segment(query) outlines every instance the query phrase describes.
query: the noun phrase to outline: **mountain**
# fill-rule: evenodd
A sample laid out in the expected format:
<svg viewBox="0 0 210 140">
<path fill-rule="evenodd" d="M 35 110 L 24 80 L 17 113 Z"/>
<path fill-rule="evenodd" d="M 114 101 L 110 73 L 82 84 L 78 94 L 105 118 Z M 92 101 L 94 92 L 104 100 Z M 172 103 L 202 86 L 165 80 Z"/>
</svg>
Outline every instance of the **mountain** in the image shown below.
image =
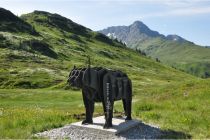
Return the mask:
<svg viewBox="0 0 210 140">
<path fill-rule="evenodd" d="M 164 36 L 155 31 L 150 30 L 146 25 L 139 21 L 135 21 L 132 25 L 128 26 L 123 26 L 109 27 L 106 29 L 99 31 L 102 33 L 113 38 L 117 38 L 120 41 L 124 42 L 129 46 L 132 48 L 134 47 L 136 42 L 142 41 L 155 37 L 164 37 Z"/>
<path fill-rule="evenodd" d="M 135 21 L 134 23 L 128 26 L 117 26 L 109 27 L 105 29 L 98 31 L 104 34 L 109 36 L 111 35 L 120 41 L 125 43 L 128 47 L 141 52 L 146 53 L 146 55 L 151 57 L 163 63 L 178 69 L 200 77 L 206 78 L 210 77 L 210 48 L 206 47 L 199 46 L 177 35 L 169 35 L 165 36 L 157 32 L 150 29 L 143 22 L 139 21 Z"/>
</svg>

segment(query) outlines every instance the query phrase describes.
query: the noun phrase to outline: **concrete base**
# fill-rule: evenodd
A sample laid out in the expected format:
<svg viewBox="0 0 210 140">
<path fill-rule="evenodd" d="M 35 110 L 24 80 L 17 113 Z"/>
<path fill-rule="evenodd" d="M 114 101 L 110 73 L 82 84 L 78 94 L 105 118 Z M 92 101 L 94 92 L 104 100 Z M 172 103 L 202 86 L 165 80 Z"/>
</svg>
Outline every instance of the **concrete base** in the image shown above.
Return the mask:
<svg viewBox="0 0 210 140">
<path fill-rule="evenodd" d="M 126 122 L 124 118 L 113 118 L 112 121 L 113 127 L 108 129 L 104 129 L 103 126 L 105 124 L 105 120 L 104 116 L 98 116 L 100 117 L 93 118 L 93 124 L 83 125 L 82 126 L 82 122 L 80 122 L 72 123 L 71 125 L 85 128 L 94 129 L 101 130 L 99 131 L 109 132 L 113 134 L 117 134 L 127 130 L 136 126 L 141 122 L 137 120 L 131 120 L 127 121 Z"/>
</svg>

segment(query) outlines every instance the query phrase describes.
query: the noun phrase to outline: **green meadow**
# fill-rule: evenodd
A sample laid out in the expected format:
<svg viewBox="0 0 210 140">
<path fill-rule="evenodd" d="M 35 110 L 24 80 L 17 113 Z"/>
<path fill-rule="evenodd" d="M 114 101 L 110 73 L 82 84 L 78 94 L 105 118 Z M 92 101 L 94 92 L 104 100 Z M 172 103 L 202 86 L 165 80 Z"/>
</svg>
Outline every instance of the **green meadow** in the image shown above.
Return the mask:
<svg viewBox="0 0 210 140">
<path fill-rule="evenodd" d="M 139 92 L 133 96 L 133 103 L 132 114 L 133 118 L 138 119 L 150 124 L 158 126 L 163 130 L 171 130 L 187 134 L 181 136 L 172 134 L 162 138 L 189 138 L 189 134 L 193 138 L 209 138 L 210 134 L 209 130 L 210 124 L 210 96 L 209 92 L 210 88 L 210 81 L 193 81 L 193 82 L 164 86 L 158 88 L 156 87 L 142 87 L 140 92 Z M 32 138 L 35 133 L 63 126 L 70 123 L 84 119 L 84 107 L 81 94 L 81 91 L 59 89 L 0 89 L 0 121 L 1 125 L 0 130 L 0 138 Z M 116 115 L 123 112 L 122 103 L 119 101 L 115 103 L 114 111 Z M 96 107 L 94 115 L 95 116 L 103 115 L 101 103 L 96 103 Z M 134 93 L 137 91 L 134 87 Z"/>
</svg>

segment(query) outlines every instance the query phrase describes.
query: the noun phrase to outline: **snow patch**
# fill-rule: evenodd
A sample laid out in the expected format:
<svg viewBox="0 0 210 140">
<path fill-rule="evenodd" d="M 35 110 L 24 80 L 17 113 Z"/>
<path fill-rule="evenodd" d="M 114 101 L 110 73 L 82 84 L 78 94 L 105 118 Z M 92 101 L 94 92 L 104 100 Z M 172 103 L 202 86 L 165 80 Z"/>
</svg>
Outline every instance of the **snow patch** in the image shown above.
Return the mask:
<svg viewBox="0 0 210 140">
<path fill-rule="evenodd" d="M 115 34 L 116 33 L 108 33 L 107 36 L 112 39 L 116 39 L 117 38 Z"/>
</svg>

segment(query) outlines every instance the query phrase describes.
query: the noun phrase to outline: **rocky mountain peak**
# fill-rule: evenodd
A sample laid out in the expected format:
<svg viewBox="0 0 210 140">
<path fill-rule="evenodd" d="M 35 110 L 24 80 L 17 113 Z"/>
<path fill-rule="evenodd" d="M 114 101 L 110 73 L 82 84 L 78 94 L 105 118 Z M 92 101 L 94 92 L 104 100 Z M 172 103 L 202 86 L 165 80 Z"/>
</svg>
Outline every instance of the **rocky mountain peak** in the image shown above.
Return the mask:
<svg viewBox="0 0 210 140">
<path fill-rule="evenodd" d="M 143 34 L 149 37 L 155 37 L 162 36 L 156 31 L 154 31 L 152 30 L 142 22 L 140 21 L 135 21 L 134 23 L 129 26 L 131 32 L 135 32 L 139 34 Z"/>
<path fill-rule="evenodd" d="M 129 26 L 134 26 L 140 28 L 148 28 L 143 22 L 139 21 L 134 21 L 136 22 L 132 22 L 134 23 Z"/>
</svg>

